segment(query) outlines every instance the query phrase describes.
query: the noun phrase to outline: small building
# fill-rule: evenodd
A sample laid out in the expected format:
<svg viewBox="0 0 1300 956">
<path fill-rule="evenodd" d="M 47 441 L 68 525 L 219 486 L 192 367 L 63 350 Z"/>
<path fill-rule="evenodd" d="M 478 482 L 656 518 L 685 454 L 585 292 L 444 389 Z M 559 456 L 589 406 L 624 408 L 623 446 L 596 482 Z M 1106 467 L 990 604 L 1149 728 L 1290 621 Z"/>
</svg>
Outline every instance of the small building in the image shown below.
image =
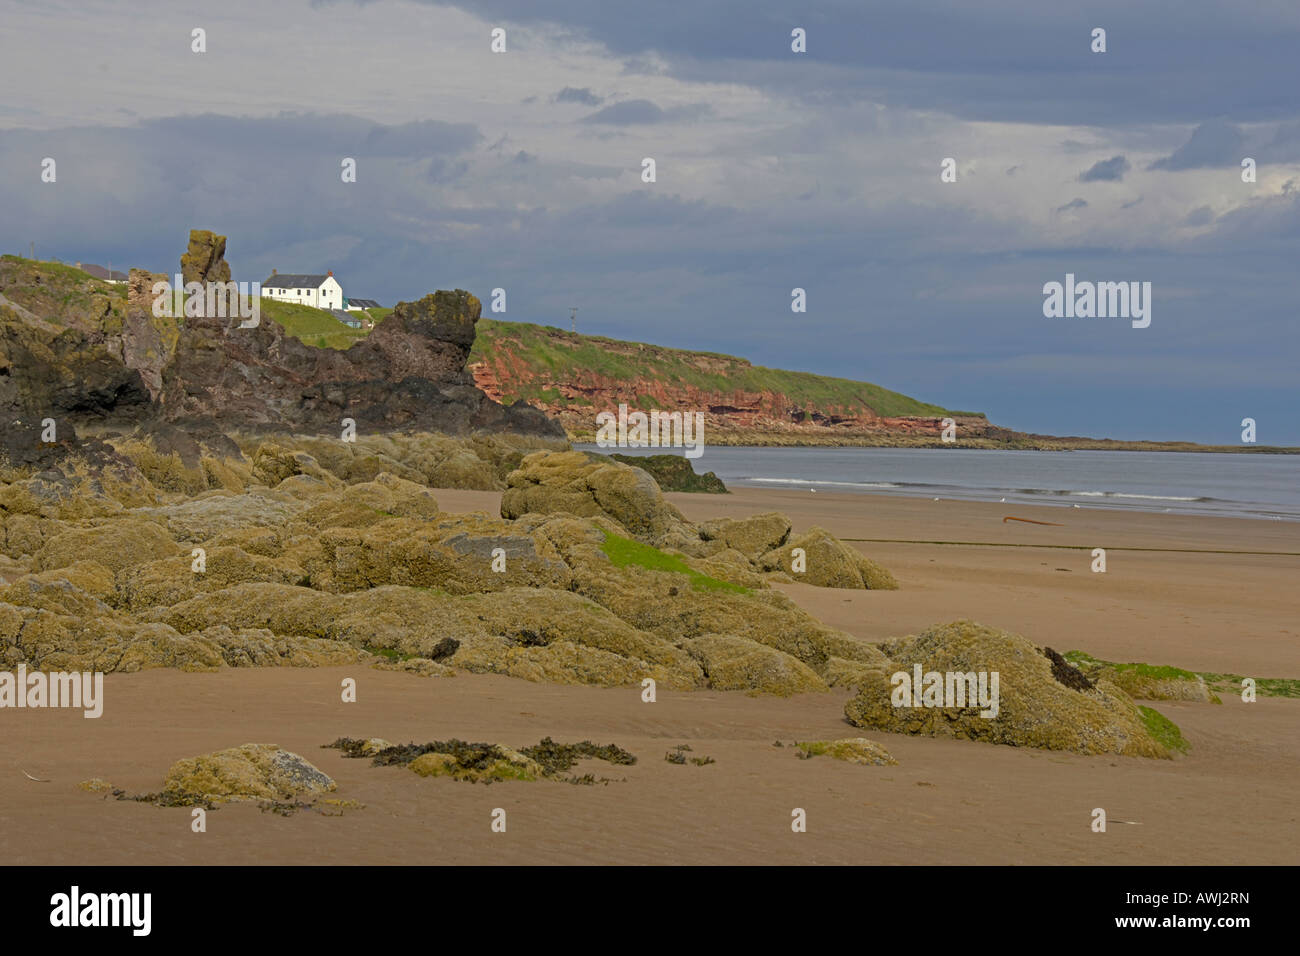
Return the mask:
<svg viewBox="0 0 1300 956">
<path fill-rule="evenodd" d="M 345 307 L 347 311 L 357 311 L 382 308 L 377 301 L 368 299 L 347 297 Z"/>
<path fill-rule="evenodd" d="M 325 310 L 342 310 L 345 302 L 341 286 L 331 271 L 324 274 L 281 274 L 275 270 L 262 284 L 261 296 L 272 300 L 303 305 Z"/>
</svg>

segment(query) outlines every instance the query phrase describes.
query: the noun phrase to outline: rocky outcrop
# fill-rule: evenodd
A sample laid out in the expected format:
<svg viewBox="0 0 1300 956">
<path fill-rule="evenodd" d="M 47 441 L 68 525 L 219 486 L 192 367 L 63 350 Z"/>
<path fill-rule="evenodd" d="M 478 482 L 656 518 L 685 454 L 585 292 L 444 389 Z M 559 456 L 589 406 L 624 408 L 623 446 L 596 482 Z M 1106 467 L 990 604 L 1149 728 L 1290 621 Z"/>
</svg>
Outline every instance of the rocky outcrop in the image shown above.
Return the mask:
<svg viewBox="0 0 1300 956">
<path fill-rule="evenodd" d="M 826 587 L 885 590 L 899 587 L 891 574 L 820 527 L 792 539 L 790 519 L 773 512 L 740 519 L 718 519 L 693 525 L 668 501 L 648 472 L 599 455 L 571 452 L 538 452 L 524 458 L 519 469 L 511 474 L 501 504 L 502 517 L 516 519 L 529 514 L 562 514 L 606 518 L 638 541 L 707 561 L 707 572 L 734 583 L 749 584 L 752 573 L 784 572 L 786 579 Z M 728 573 L 729 567 L 739 570 L 738 578 Z"/>
<path fill-rule="evenodd" d="M 231 270 L 224 258 L 227 237 L 217 235 L 207 230 L 191 230 L 187 250 L 180 260 L 181 272 L 184 283 L 228 282 L 231 278 Z"/>
<path fill-rule="evenodd" d="M 712 471 L 701 474 L 695 472 L 688 458 L 677 455 L 630 456 L 614 453 L 611 458 L 622 463 L 641 468 L 650 474 L 663 491 L 724 494 L 728 492 L 726 486 Z"/>
<path fill-rule="evenodd" d="M 172 361 L 163 370 L 159 409 L 164 420 L 182 424 L 203 418 L 251 429 L 314 431 L 341 435 L 343 418 L 353 419 L 358 430 L 421 430 L 459 435 L 478 430 L 519 432 L 562 438 L 562 430 L 541 412 L 526 405 L 503 406 L 488 400 L 464 370 L 481 309 L 479 300 L 463 290 L 433 293 L 414 303 L 402 303 L 366 338 L 345 351 L 315 348 L 287 335 L 277 323 L 266 321 L 246 329 L 227 319 L 205 317 L 187 320 Z"/>
<path fill-rule="evenodd" d="M 178 344 L 181 324 L 174 318 L 153 316 L 154 288 L 157 283 L 169 280 L 167 276 L 133 268 L 128 276 L 127 305 L 121 342 L 120 358 L 127 367 L 137 371 L 152 400 L 157 400 L 162 390 L 162 371 L 170 361 Z"/>
<path fill-rule="evenodd" d="M 466 366 L 481 311 L 479 300 L 464 290 L 440 291 L 398 306 L 370 335 L 345 351 L 307 346 L 268 318 L 246 329 L 238 319 L 204 315 L 154 315 L 154 284 L 173 277 L 133 269 L 125 288 L 100 282 L 80 270 L 8 256 L 0 258 L 0 415 L 34 424 L 50 418 L 69 430 L 86 422 L 127 431 L 140 425 L 153 432 L 166 425 L 208 436 L 231 430 L 292 431 L 341 436 L 344 418 L 355 422 L 357 433 L 404 430 L 462 435 L 477 432 L 511 432 L 563 440 L 563 430 L 540 411 L 520 402 L 507 407 L 491 400 L 475 386 Z M 229 282 L 225 237 L 195 229 L 180 264 L 184 282 Z"/>
</svg>

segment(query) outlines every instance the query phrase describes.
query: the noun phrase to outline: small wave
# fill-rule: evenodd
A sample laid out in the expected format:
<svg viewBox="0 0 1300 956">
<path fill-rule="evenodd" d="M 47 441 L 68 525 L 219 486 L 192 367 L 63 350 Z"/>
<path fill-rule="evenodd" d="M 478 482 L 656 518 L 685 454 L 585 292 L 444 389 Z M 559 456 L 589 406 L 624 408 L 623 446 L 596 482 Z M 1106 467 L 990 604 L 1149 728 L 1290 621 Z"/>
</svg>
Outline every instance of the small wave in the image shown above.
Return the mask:
<svg viewBox="0 0 1300 956">
<path fill-rule="evenodd" d="M 901 484 L 888 482 L 851 482 L 815 479 L 789 478 L 743 477 L 736 480 L 760 483 L 800 485 L 814 485 L 865 488 L 892 488 L 905 487 Z"/>
<path fill-rule="evenodd" d="M 1189 502 L 1212 502 L 1220 499 L 1206 496 L 1174 496 L 1102 491 L 1084 491 L 1064 489 L 1043 489 L 1025 488 L 1023 489 L 1011 489 L 1015 494 L 1032 495 L 1043 495 L 1073 497 L 1093 497 L 1123 499 Z"/>
</svg>

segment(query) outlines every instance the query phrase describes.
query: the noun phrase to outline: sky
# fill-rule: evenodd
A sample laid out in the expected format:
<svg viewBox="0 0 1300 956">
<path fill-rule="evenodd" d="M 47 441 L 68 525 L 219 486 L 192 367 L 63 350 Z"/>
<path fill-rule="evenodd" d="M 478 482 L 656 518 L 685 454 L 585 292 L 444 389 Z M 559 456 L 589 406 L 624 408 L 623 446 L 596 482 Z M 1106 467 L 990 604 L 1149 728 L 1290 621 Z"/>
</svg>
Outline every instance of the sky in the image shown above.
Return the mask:
<svg viewBox="0 0 1300 956">
<path fill-rule="evenodd" d="M 191 227 L 225 233 L 235 280 L 262 281 L 272 272 L 335 272 L 347 294 L 391 305 L 442 288 L 468 288 L 488 305 L 493 288 L 506 290 L 504 319 L 567 326 L 574 306 L 580 332 L 743 356 L 758 364 L 865 380 L 1020 430 L 1059 435 L 1239 443 L 1244 417 L 1256 420 L 1259 443 L 1300 445 L 1297 302 L 1300 250 L 1300 4 L 1285 0 L 1043 3 L 953 0 L 477 0 L 294 0 L 193 3 L 188 0 L 0 0 L 0 252 L 59 259 L 175 272 Z M 1127 318 L 1046 318 L 1044 284 L 1079 281 L 1151 283 L 1151 325 L 1135 329 Z M 793 289 L 805 289 L 806 312 L 791 311 Z M 41 181 L 43 159 L 55 159 L 55 182 Z M 356 160 L 356 182 L 343 182 L 342 162 Z M 793 30 L 804 30 L 807 52 L 793 51 Z M 643 181 L 643 159 L 655 160 L 655 181 Z M 1243 182 L 1244 158 L 1255 160 L 1254 182 Z M 1105 52 L 1093 52 L 1095 29 L 1105 30 Z M 193 30 L 204 30 L 205 52 L 194 52 Z M 492 50 L 494 30 L 504 30 L 504 53 Z"/>
</svg>

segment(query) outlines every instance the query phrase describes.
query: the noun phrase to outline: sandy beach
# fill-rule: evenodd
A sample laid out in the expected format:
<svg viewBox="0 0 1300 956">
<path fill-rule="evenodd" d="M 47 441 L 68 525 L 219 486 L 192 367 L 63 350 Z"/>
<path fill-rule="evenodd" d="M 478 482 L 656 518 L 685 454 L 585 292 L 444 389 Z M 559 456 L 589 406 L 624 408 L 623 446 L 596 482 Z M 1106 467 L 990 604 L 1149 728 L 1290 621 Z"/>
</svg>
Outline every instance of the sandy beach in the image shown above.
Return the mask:
<svg viewBox="0 0 1300 956">
<path fill-rule="evenodd" d="M 847 690 L 774 698 L 734 692 L 660 690 L 656 704 L 641 703 L 639 688 L 557 686 L 489 675 L 424 678 L 362 667 L 229 669 L 213 674 L 160 670 L 106 675 L 104 717 L 86 721 L 79 711 L 7 710 L 8 731 L 0 744 L 0 850 L 9 864 L 185 863 L 414 864 L 458 863 L 1199 864 L 1295 864 L 1300 826 L 1300 700 L 1264 696 L 1252 705 L 1226 694 L 1221 705 L 1162 701 L 1154 706 L 1178 724 L 1192 749 L 1174 760 L 1079 755 L 857 730 L 842 718 Z M 1082 649 L 1097 657 L 1263 677 L 1300 677 L 1300 525 L 1285 522 L 738 488 L 727 496 L 669 494 L 691 520 L 781 510 L 799 531 L 820 524 L 893 572 L 898 591 L 851 591 L 779 584 L 791 598 L 826 623 L 871 643 L 964 617 L 1012 631 L 1060 651 Z M 249 742 L 274 743 L 305 756 L 338 782 L 337 797 L 365 804 L 338 817 L 303 811 L 288 818 L 233 804 L 208 813 L 207 833 L 190 832 L 190 811 L 117 801 L 78 789 L 79 781 L 100 776 L 129 791 L 156 790 L 174 760 Z M 524 747 L 545 737 L 619 744 L 639 757 L 634 767 L 586 761 L 575 770 L 610 779 L 593 787 L 544 781 L 479 785 L 427 778 L 319 748 L 338 737 L 374 736 L 401 742 L 458 737 Z M 898 766 L 858 767 L 827 758 L 797 759 L 791 742 L 855 736 L 876 739 L 898 759 Z M 444 512 L 499 511 L 500 493 L 435 490 Z M 702 766 L 666 763 L 664 754 L 681 743 L 717 762 Z M 345 676 L 358 679 L 358 702 L 341 703 L 338 687 Z M 1105 807 L 1112 823 L 1104 834 L 1089 829 L 1093 807 Z M 790 832 L 793 808 L 807 810 L 807 833 Z M 1089 571 L 1095 547 L 1107 549 L 1107 573 Z M 507 810 L 507 832 L 490 832 L 492 809 Z M 1053 524 L 1002 521 L 1009 515 Z"/>
</svg>

